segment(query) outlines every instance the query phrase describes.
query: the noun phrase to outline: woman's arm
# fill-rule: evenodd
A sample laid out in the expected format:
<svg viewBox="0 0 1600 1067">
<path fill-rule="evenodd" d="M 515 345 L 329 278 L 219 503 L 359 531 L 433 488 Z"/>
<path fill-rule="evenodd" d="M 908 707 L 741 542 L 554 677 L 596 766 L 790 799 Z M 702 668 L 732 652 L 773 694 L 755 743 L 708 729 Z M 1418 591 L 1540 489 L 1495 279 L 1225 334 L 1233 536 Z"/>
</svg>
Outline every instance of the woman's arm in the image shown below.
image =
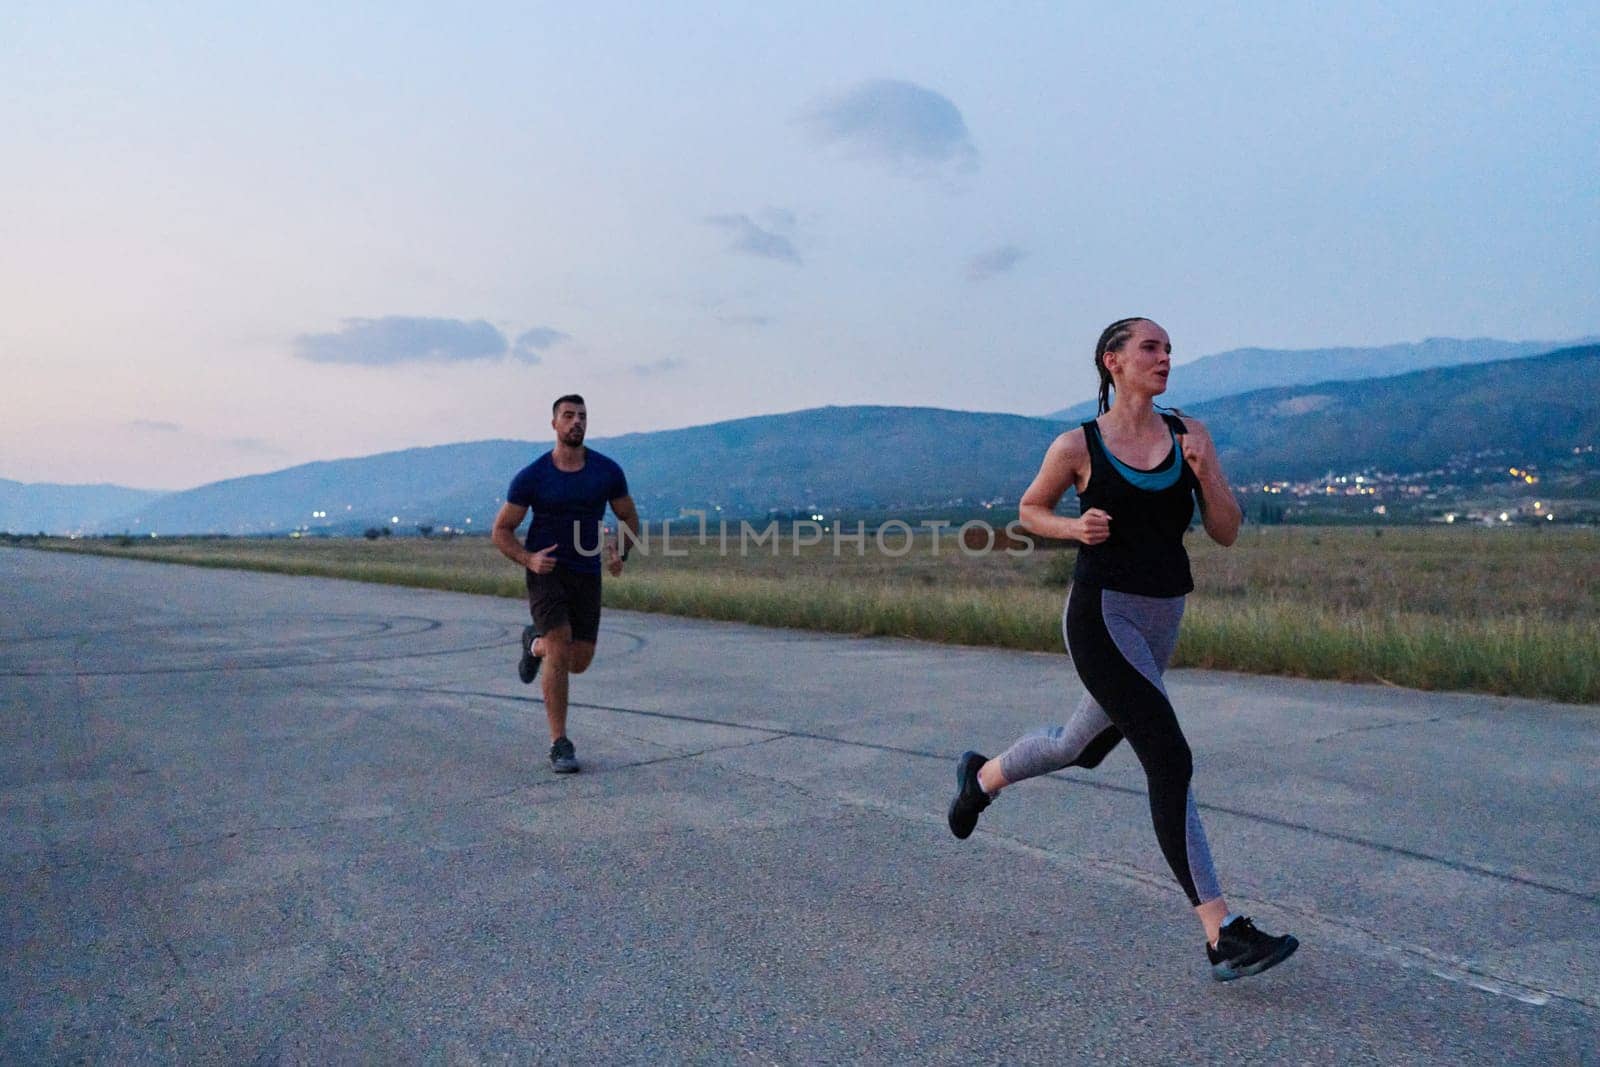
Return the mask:
<svg viewBox="0 0 1600 1067">
<path fill-rule="evenodd" d="M 1079 428 L 1059 436 L 1048 449 L 1040 470 L 1019 503 L 1019 520 L 1025 529 L 1038 536 L 1062 540 L 1075 540 L 1087 544 L 1097 544 L 1109 538 L 1110 516 L 1099 509 L 1091 509 L 1080 517 L 1057 516 L 1053 510 L 1067 490 L 1077 485 L 1080 475 L 1088 466 L 1087 444 L 1083 430 Z"/>
<path fill-rule="evenodd" d="M 1242 512 L 1222 470 L 1215 445 L 1206 426 L 1187 415 L 1184 419 L 1188 432 L 1181 437 L 1184 458 L 1199 482 L 1203 525 L 1208 535 L 1217 543 L 1225 547 L 1230 546 L 1236 541 L 1242 522 Z"/>
</svg>

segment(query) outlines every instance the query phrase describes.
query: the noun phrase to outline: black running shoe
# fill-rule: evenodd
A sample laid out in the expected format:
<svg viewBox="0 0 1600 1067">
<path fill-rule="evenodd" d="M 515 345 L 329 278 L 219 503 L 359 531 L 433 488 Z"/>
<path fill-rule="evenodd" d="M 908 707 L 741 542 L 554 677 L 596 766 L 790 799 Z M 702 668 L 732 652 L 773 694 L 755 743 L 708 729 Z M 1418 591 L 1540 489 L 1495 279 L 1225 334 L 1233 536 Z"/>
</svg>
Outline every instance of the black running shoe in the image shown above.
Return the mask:
<svg viewBox="0 0 1600 1067">
<path fill-rule="evenodd" d="M 518 666 L 518 674 L 521 681 L 525 684 L 529 684 L 534 681 L 537 675 L 543 658 L 532 654 L 532 644 L 538 635 L 533 625 L 523 627 L 521 645 L 522 653 Z"/>
<path fill-rule="evenodd" d="M 551 748 L 549 757 L 552 769 L 555 773 L 566 774 L 575 773 L 580 770 L 580 765 L 576 757 L 574 744 L 564 736 L 555 741 Z"/>
<path fill-rule="evenodd" d="M 987 761 L 986 757 L 970 749 L 959 757 L 956 770 L 958 790 L 948 809 L 947 819 L 950 830 L 959 839 L 966 839 L 974 830 L 981 813 L 993 800 L 982 788 L 978 780 L 978 771 Z"/>
<path fill-rule="evenodd" d="M 1296 951 L 1299 941 L 1292 935 L 1272 936 L 1258 930 L 1250 918 L 1240 916 L 1235 918 L 1220 930 L 1217 947 L 1206 946 L 1214 980 L 1224 982 L 1260 973 L 1284 961 Z"/>
</svg>

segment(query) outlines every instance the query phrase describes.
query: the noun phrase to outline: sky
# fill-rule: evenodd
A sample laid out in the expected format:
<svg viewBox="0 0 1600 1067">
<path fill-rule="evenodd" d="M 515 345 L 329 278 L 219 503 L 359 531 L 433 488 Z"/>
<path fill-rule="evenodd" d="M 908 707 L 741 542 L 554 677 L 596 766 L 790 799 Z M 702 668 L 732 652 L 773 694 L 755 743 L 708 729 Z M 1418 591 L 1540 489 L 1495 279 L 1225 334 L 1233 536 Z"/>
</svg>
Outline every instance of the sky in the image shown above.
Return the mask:
<svg viewBox="0 0 1600 1067">
<path fill-rule="evenodd" d="M 0 478 L 176 489 L 318 459 L 485 438 L 548 439 L 550 401 L 571 391 L 587 397 L 593 438 L 832 404 L 901 404 L 1040 414 L 1092 396 L 1094 338 L 1114 318 L 1148 314 L 1170 330 L 1177 362 L 1236 347 L 1310 348 L 1448 337 L 1571 338 L 1600 331 L 1600 5 L 1584 3 L 953 4 L 302 4 L 8 3 L 0 21 Z"/>
</svg>

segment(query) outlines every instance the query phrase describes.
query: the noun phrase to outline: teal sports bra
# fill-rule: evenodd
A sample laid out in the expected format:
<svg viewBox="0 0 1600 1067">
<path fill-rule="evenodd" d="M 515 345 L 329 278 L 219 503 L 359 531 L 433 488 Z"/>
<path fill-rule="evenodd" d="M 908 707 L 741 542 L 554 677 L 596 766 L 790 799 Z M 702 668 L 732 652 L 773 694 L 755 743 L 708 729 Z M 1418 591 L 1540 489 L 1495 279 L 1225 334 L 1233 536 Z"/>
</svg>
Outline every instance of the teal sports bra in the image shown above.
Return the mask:
<svg viewBox="0 0 1600 1067">
<path fill-rule="evenodd" d="M 1106 448 L 1102 439 L 1098 441 L 1102 452 L 1120 476 L 1136 488 L 1147 491 L 1158 491 L 1169 488 L 1177 482 L 1182 474 L 1182 464 L 1176 433 L 1169 424 L 1169 432 L 1172 442 L 1172 450 L 1164 465 L 1148 471 L 1131 467 L 1123 463 Z M 1099 430 L 1097 425 L 1090 423 L 1085 426 L 1093 426 L 1093 431 L 1099 439 Z"/>
</svg>

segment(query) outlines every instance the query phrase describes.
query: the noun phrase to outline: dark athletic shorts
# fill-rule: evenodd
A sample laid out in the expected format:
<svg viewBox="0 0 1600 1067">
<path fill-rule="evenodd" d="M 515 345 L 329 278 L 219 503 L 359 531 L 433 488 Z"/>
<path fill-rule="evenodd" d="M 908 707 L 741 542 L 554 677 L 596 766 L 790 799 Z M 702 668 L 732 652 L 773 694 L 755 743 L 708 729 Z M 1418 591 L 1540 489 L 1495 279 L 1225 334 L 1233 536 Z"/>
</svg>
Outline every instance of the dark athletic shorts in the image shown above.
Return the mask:
<svg viewBox="0 0 1600 1067">
<path fill-rule="evenodd" d="M 596 642 L 601 612 L 601 575 L 572 572 L 558 565 L 554 571 L 541 575 L 526 571 L 526 580 L 530 610 L 534 626 L 541 635 L 563 625 L 570 625 L 573 642 Z"/>
</svg>

